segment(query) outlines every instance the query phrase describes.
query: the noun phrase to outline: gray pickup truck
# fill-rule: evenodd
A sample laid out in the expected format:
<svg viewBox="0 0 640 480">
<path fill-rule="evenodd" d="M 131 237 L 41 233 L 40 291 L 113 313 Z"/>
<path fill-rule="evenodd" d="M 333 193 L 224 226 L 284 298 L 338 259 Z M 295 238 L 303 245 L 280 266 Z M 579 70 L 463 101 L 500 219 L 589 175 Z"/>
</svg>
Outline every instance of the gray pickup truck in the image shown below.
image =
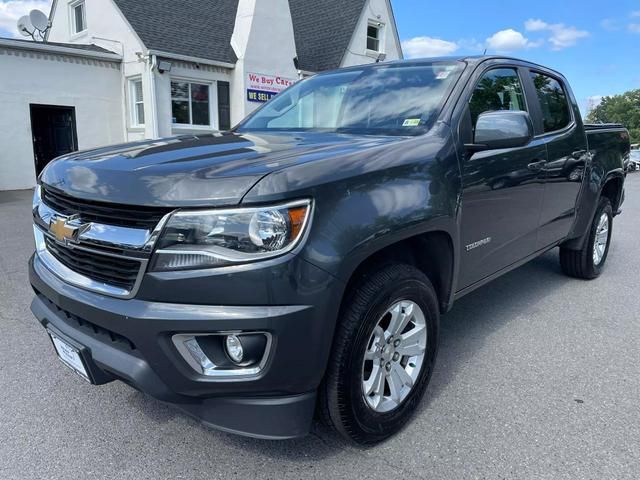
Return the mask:
<svg viewBox="0 0 640 480">
<path fill-rule="evenodd" d="M 436 357 L 440 316 L 460 297 L 557 246 L 562 268 L 569 276 L 592 280 L 602 272 L 608 254 L 614 217 L 622 211 L 629 133 L 619 125 L 585 126 L 566 79 L 553 70 L 521 60 L 499 57 L 470 57 L 382 63 L 320 74 L 296 83 L 227 133 L 167 138 L 69 154 L 50 163 L 40 176 L 33 203 L 36 252 L 30 261 L 30 280 L 36 295 L 31 310 L 46 329 L 61 360 L 85 380 L 100 385 L 117 379 L 223 430 L 264 438 L 290 438 L 307 434 L 315 411 L 340 433 L 360 444 L 376 443 L 397 432 L 410 417 L 427 388 Z"/>
</svg>

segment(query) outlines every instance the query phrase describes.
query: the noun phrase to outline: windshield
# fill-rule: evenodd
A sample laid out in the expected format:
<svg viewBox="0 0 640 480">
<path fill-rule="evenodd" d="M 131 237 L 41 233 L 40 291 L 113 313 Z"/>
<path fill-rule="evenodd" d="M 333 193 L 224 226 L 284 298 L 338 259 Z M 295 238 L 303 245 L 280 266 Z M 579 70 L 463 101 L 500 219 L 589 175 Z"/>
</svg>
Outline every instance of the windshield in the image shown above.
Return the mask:
<svg viewBox="0 0 640 480">
<path fill-rule="evenodd" d="M 631 158 L 632 158 L 635 160 L 640 160 L 640 150 L 632 150 L 630 153 Z"/>
<path fill-rule="evenodd" d="M 332 132 L 389 135 L 414 135 L 423 133 L 432 126 L 450 90 L 464 68 L 464 64 L 460 62 L 438 62 L 429 64 L 407 65 L 397 64 L 353 69 L 318 75 L 299 82 L 273 99 L 238 126 L 238 131 L 327 131 Z"/>
</svg>

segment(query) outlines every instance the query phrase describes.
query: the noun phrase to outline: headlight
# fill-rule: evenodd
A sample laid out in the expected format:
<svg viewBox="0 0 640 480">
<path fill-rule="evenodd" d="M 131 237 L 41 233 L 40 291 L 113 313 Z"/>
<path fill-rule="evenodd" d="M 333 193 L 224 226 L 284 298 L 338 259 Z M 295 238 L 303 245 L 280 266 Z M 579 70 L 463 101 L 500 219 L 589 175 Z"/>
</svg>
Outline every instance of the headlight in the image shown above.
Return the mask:
<svg viewBox="0 0 640 480">
<path fill-rule="evenodd" d="M 298 243 L 302 237 L 310 216 L 311 200 L 303 200 L 280 205 L 264 207 L 200 211 L 179 211 L 171 216 L 158 239 L 152 267 L 152 271 L 161 271 L 209 268 L 250 262 L 277 256 L 292 250 Z"/>
</svg>

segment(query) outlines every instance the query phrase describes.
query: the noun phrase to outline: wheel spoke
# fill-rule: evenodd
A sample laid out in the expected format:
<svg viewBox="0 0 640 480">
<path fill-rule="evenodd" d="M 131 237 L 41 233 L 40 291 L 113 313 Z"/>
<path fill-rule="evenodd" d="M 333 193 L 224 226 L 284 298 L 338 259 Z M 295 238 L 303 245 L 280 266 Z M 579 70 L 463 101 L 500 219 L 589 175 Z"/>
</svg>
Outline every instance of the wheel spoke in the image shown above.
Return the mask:
<svg viewBox="0 0 640 480">
<path fill-rule="evenodd" d="M 402 396 L 402 390 L 403 384 L 397 373 L 393 369 L 386 378 L 388 383 L 391 395 L 391 399 L 396 403 L 400 403 Z"/>
<path fill-rule="evenodd" d="M 392 375 L 395 375 L 400 380 L 402 384 L 410 388 L 413 386 L 414 381 L 412 377 L 406 371 L 404 367 L 398 363 L 394 363 L 392 369 Z"/>
<path fill-rule="evenodd" d="M 365 395 L 378 394 L 381 392 L 384 393 L 383 385 L 384 379 L 384 373 L 382 368 L 378 365 L 374 365 L 373 369 L 370 376 L 368 380 L 364 382 L 365 391 Z"/>
<path fill-rule="evenodd" d="M 420 355 L 425 351 L 424 340 L 426 332 L 426 326 L 417 326 L 401 336 L 401 343 L 396 349 L 397 352 L 404 356 L 409 356 Z"/>
<path fill-rule="evenodd" d="M 385 333 L 383 329 L 378 324 L 374 330 L 373 335 L 374 333 L 374 347 L 376 342 L 377 342 L 381 345 L 384 343 L 385 339 Z"/>
<path fill-rule="evenodd" d="M 402 303 L 398 303 L 390 312 L 392 316 L 389 324 L 388 331 L 392 335 L 400 335 L 408 323 L 412 316 L 413 310 L 413 305 L 411 304 L 405 306 L 404 307 Z"/>
<path fill-rule="evenodd" d="M 384 331 L 380 326 L 376 326 L 372 334 L 367 351 L 365 353 L 364 361 L 374 360 L 377 356 L 378 351 L 380 346 L 384 344 L 385 340 Z"/>
</svg>

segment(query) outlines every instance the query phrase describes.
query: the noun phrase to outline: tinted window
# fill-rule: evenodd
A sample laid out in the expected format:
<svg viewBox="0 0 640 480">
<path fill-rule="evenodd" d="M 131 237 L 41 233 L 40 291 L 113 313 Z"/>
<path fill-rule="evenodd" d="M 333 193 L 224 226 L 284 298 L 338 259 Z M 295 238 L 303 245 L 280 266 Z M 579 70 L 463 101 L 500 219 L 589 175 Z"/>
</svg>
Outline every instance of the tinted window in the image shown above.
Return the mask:
<svg viewBox="0 0 640 480">
<path fill-rule="evenodd" d="M 485 73 L 477 84 L 470 102 L 470 108 L 472 125 L 475 126 L 478 116 L 482 113 L 489 111 L 509 110 L 526 111 L 526 105 L 522 85 L 516 70 L 510 68 L 492 69 Z"/>
<path fill-rule="evenodd" d="M 543 117 L 544 132 L 550 132 L 562 129 L 571 123 L 571 116 L 566 95 L 560 83 L 553 78 L 536 72 L 531 72 L 531 76 L 535 86 L 540 103 Z"/>
</svg>

